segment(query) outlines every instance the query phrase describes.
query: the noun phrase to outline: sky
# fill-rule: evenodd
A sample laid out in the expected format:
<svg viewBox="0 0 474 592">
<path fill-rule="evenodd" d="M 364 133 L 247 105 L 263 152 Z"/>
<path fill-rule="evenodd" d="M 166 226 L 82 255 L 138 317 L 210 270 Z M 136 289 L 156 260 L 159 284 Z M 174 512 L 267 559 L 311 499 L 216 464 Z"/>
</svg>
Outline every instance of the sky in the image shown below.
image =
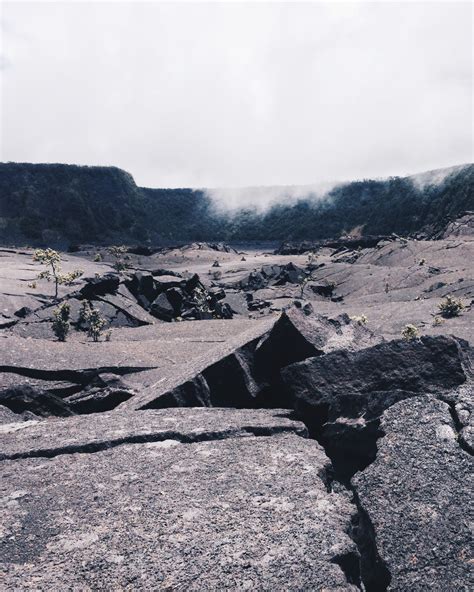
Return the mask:
<svg viewBox="0 0 474 592">
<path fill-rule="evenodd" d="M 230 187 L 320 184 L 354 179 L 409 174 L 473 161 L 472 6 L 469 2 L 234 3 L 86 2 L 2 2 L 0 20 L 0 161 L 68 163 L 117 166 L 130 172 L 141 187 Z"/>
</svg>

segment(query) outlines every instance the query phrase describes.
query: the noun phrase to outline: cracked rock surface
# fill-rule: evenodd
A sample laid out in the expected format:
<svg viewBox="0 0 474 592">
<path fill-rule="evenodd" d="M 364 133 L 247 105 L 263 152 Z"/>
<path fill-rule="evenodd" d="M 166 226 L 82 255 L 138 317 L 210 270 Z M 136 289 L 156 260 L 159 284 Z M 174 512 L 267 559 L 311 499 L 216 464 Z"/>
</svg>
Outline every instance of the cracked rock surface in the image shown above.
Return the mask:
<svg viewBox="0 0 474 592">
<path fill-rule="evenodd" d="M 127 444 L 87 454 L 61 454 L 53 458 L 33 458 L 2 461 L 4 587 L 8 589 L 64 589 L 65 581 L 69 590 L 154 590 L 158 589 L 195 590 L 283 590 L 358 590 L 357 583 L 350 582 L 340 564 L 343 558 L 357 557 L 357 547 L 348 534 L 354 509 L 348 494 L 329 491 L 325 477 L 330 462 L 317 442 L 298 436 L 305 428 L 266 411 L 252 415 L 241 411 L 201 410 L 171 410 L 166 413 L 155 411 L 136 413 L 145 426 L 151 417 L 167 419 L 176 433 L 163 441 Z M 194 434 L 199 423 L 215 433 L 208 441 L 182 444 L 178 434 Z M 275 431 L 274 435 L 240 437 L 239 430 L 251 424 Z M 54 432 L 59 427 L 58 441 L 68 437 L 61 431 L 68 420 L 53 420 L 48 437 L 55 441 Z M 285 434 L 276 432 L 283 426 L 293 428 Z M 70 438 L 86 439 L 79 431 Z M 24 434 L 41 426 L 24 427 Z"/>
<path fill-rule="evenodd" d="M 412 399 L 398 402 L 384 413 L 381 424 L 384 435 L 378 442 L 379 450 L 374 462 L 353 479 L 362 506 L 369 512 L 374 529 L 379 554 L 386 564 L 391 574 L 390 590 L 404 591 L 409 590 L 472 590 L 474 583 L 472 576 L 472 533 L 470 528 L 474 465 L 472 456 L 460 447 L 457 432 L 448 406 L 445 402 L 425 396 L 419 396 Z"/>
<path fill-rule="evenodd" d="M 367 240 L 338 240 L 273 253 L 194 244 L 176 248 L 131 250 L 127 256 L 131 269 L 118 276 L 104 247 L 84 247 L 63 256 L 65 272 L 81 266 L 86 274 L 72 286 L 60 286 L 59 296 L 71 304 L 71 330 L 66 343 L 55 341 L 51 332 L 52 284 L 29 287 L 39 271 L 30 251 L 0 250 L 0 433 L 2 590 L 178 590 L 416 591 L 463 592 L 473 589 L 469 532 L 474 416 L 472 232 L 462 219 L 437 241 L 391 236 Z M 112 340 L 92 343 L 80 326 L 79 312 L 84 298 L 92 299 L 109 324 Z M 463 301 L 458 316 L 445 318 L 438 307 L 448 293 Z M 199 287 L 191 316 L 202 320 L 181 322 L 187 311 L 183 283 Z M 399 333 L 409 322 L 417 326 L 418 337 L 406 342 Z M 166 322 L 155 316 L 164 293 Z"/>
</svg>

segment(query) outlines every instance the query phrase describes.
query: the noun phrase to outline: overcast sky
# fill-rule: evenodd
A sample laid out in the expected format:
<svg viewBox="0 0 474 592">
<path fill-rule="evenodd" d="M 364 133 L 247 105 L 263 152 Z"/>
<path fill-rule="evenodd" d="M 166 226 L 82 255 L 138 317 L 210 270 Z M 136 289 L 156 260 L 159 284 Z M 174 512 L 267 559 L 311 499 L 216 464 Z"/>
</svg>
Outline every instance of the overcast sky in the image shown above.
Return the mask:
<svg viewBox="0 0 474 592">
<path fill-rule="evenodd" d="M 2 2 L 0 68 L 2 77 L 1 160 L 116 165 L 132 173 L 139 186 L 197 187 L 300 184 L 411 173 L 472 161 L 472 8 L 470 2 L 376 3 L 214 3 L 102 2 L 61 2 Z"/>
</svg>

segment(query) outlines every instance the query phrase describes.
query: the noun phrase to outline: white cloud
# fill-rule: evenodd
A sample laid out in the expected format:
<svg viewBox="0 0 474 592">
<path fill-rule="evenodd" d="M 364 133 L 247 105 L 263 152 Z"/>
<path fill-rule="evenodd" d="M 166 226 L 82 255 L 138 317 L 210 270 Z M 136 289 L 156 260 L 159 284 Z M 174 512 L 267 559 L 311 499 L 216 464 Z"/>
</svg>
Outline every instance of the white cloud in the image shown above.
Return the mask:
<svg viewBox="0 0 474 592">
<path fill-rule="evenodd" d="M 2 131 L 2 160 L 118 165 L 132 173 L 140 186 L 226 186 L 318 184 L 324 181 L 412 173 L 472 160 L 472 6 L 468 3 L 311 3 L 293 4 L 102 2 L 3 2 Z"/>
</svg>

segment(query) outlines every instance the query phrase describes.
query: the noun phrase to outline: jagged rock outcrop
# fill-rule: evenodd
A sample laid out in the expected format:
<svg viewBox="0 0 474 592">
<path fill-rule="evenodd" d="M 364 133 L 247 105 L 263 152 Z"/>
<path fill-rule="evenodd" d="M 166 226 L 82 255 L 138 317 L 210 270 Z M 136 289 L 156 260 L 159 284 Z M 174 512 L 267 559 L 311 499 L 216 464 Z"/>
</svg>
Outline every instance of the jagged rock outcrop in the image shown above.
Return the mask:
<svg viewBox="0 0 474 592">
<path fill-rule="evenodd" d="M 282 378 L 298 416 L 303 417 L 312 434 L 324 444 L 342 480 L 347 480 L 358 470 L 362 469 L 375 459 L 377 439 L 380 435 L 379 422 L 383 412 L 398 401 L 428 393 L 435 397 L 445 396 L 471 379 L 470 360 L 473 352 L 466 342 L 450 337 L 424 337 L 413 342 L 399 341 L 388 342 L 354 352 L 338 351 L 322 357 L 313 357 L 282 369 Z"/>
<path fill-rule="evenodd" d="M 293 284 L 301 284 L 308 275 L 308 272 L 293 263 L 289 263 L 285 265 L 266 265 L 262 267 L 260 271 L 256 270 L 252 272 L 245 278 L 240 281 L 234 286 L 246 291 L 251 291 L 261 289 L 270 286 L 281 286 L 288 283 Z"/>
</svg>

